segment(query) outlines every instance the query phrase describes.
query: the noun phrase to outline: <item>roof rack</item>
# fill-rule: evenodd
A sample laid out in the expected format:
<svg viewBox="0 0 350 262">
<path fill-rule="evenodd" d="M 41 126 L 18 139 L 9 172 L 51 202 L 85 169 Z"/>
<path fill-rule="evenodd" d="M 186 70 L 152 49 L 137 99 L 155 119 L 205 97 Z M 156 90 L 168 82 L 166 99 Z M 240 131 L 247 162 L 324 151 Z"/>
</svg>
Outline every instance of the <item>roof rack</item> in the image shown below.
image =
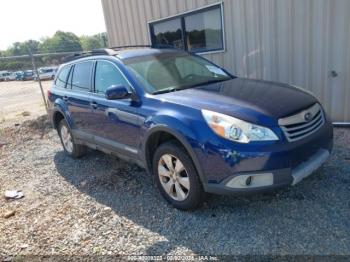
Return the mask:
<svg viewBox="0 0 350 262">
<path fill-rule="evenodd" d="M 150 45 L 126 45 L 124 46 L 119 46 L 111 47 L 108 49 L 117 50 L 124 48 L 132 48 L 147 47 L 153 47 Z"/>
<path fill-rule="evenodd" d="M 111 47 L 108 49 L 117 50 L 125 48 L 138 48 L 142 47 L 157 48 L 161 48 L 176 49 L 180 49 L 173 46 L 175 45 L 167 44 L 159 44 L 155 45 L 129 45 L 121 46 Z"/>
<path fill-rule="evenodd" d="M 110 55 L 108 56 L 116 55 L 120 49 L 127 48 L 136 48 L 147 47 L 151 48 L 155 46 L 151 45 L 126 45 L 124 46 L 119 46 L 107 48 L 96 49 L 89 51 L 78 52 L 68 56 L 64 58 L 64 62 L 69 62 L 78 59 L 91 56 L 100 55 Z M 162 44 L 164 45 L 157 45 L 157 48 L 173 48 L 174 50 L 174 47 L 170 45 L 166 45 Z"/>
<path fill-rule="evenodd" d="M 95 49 L 90 51 L 78 52 L 68 56 L 64 58 L 64 62 L 69 62 L 78 59 L 91 56 L 100 55 L 115 55 L 116 53 L 114 50 L 107 48 L 104 49 L 102 48 L 100 49 Z"/>
</svg>

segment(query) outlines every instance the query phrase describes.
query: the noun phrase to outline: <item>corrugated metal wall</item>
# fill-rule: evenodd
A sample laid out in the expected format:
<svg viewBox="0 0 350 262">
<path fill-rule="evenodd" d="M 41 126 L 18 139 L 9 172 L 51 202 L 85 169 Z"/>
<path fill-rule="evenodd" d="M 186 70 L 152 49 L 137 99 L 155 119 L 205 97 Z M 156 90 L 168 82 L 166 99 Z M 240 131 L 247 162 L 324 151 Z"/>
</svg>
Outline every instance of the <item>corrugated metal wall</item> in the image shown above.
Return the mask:
<svg viewBox="0 0 350 262">
<path fill-rule="evenodd" d="M 305 87 L 315 93 L 322 102 L 335 121 L 350 121 L 350 0 L 224 0 L 224 17 L 226 52 L 206 55 L 205 56 L 235 74 L 240 76 L 285 82 Z M 137 44 L 149 44 L 149 39 L 147 22 L 153 20 L 170 16 L 218 2 L 217 0 L 102 0 L 110 46 Z M 332 76 L 332 71 L 336 73 L 337 77 Z"/>
</svg>

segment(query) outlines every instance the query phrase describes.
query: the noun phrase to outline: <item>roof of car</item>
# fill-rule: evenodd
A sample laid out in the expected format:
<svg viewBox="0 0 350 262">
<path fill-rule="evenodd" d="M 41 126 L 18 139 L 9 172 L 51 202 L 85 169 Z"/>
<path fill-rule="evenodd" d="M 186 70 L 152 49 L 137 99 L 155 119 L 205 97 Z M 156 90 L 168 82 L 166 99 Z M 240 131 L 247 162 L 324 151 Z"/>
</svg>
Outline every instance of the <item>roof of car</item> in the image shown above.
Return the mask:
<svg viewBox="0 0 350 262">
<path fill-rule="evenodd" d="M 122 60 L 139 57 L 146 56 L 158 55 L 162 54 L 181 53 L 186 53 L 186 52 L 178 49 L 170 48 L 158 48 L 148 47 L 128 46 L 126 47 L 117 47 L 102 49 L 98 49 L 90 51 L 84 52 L 76 53 L 70 56 L 66 57 L 66 63 L 82 59 L 84 58 L 105 55 L 110 56 L 114 56 Z"/>
<path fill-rule="evenodd" d="M 116 56 L 120 59 L 123 60 L 131 58 L 139 57 L 144 56 L 149 56 L 162 54 L 179 53 L 183 53 L 185 52 L 177 49 L 168 49 L 170 48 L 165 49 L 161 48 L 162 49 L 154 48 L 138 48 L 136 49 L 129 49 L 119 50 L 115 51 L 117 52 Z"/>
</svg>

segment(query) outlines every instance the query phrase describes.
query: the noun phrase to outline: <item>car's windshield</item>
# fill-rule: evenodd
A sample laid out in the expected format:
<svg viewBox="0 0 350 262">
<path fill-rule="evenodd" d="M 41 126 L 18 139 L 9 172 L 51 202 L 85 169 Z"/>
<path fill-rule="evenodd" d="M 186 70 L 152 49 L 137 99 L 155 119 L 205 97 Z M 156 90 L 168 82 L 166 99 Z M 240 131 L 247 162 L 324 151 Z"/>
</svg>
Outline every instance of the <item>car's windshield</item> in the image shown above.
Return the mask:
<svg viewBox="0 0 350 262">
<path fill-rule="evenodd" d="M 164 54 L 140 57 L 129 59 L 124 62 L 130 70 L 142 84 L 144 87 L 146 92 L 154 94 L 184 89 L 203 84 L 224 81 L 232 78 L 220 68 L 202 58 L 188 54 L 175 54 Z"/>
</svg>

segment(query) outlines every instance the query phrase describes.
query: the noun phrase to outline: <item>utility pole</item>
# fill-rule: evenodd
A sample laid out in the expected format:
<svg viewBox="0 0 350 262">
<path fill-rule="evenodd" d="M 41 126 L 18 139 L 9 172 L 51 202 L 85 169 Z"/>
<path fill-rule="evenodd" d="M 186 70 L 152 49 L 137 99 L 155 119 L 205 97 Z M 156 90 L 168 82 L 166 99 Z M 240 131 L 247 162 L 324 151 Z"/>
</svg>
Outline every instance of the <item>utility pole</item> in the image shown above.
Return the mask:
<svg viewBox="0 0 350 262">
<path fill-rule="evenodd" d="M 100 34 L 100 38 L 101 38 L 103 42 L 104 48 L 109 47 L 107 46 L 106 35 L 102 33 L 100 33 Z"/>
<path fill-rule="evenodd" d="M 39 73 L 36 66 L 35 61 L 35 59 L 29 46 L 27 46 L 27 48 L 29 55 L 31 59 L 32 65 L 35 73 L 37 77 L 37 81 L 38 81 L 40 87 L 41 93 L 44 103 L 47 114 L 48 112 L 48 108 L 46 99 L 42 85 L 40 78 Z"/>
</svg>

